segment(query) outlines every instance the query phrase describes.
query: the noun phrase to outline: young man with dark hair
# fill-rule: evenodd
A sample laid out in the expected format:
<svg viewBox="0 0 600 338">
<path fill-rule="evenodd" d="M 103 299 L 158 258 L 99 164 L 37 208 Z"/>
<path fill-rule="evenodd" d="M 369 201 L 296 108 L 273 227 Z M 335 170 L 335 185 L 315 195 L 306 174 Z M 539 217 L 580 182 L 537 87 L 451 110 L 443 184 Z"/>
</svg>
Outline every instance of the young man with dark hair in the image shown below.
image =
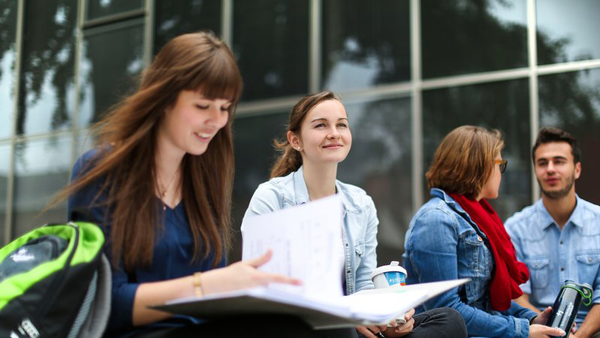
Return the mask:
<svg viewBox="0 0 600 338">
<path fill-rule="evenodd" d="M 542 193 L 542 199 L 510 217 L 504 224 L 514 244 L 519 260 L 526 263 L 530 272 L 530 281 L 520 286 L 524 294 L 515 301 L 538 312 L 553 304 L 565 280 L 572 280 L 578 283 L 587 283 L 592 286 L 594 293 L 591 306 L 581 305 L 576 321 L 578 325 L 577 332 L 570 337 L 583 338 L 591 337 L 600 338 L 600 259 L 600 207 L 582 199 L 575 192 L 575 182 L 581 175 L 581 152 L 575 138 L 563 130 L 547 127 L 541 129 L 532 150 L 532 155 L 535 174 Z"/>
</svg>

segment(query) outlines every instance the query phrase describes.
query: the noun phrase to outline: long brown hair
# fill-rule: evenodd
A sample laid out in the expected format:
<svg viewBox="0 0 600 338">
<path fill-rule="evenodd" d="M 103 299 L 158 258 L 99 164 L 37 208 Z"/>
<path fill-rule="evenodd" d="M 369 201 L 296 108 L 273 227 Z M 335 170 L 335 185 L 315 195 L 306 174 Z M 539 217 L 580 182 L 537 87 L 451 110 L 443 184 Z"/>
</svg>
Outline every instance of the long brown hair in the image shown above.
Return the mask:
<svg viewBox="0 0 600 338">
<path fill-rule="evenodd" d="M 324 101 L 331 100 L 340 100 L 332 91 L 324 91 L 317 93 L 308 95 L 304 97 L 292 108 L 289 119 L 287 130 L 297 134 L 301 132 L 301 125 L 305 117 L 315 106 Z M 281 153 L 271 170 L 270 177 L 271 178 L 284 176 L 299 169 L 302 164 L 302 160 L 301 153 L 291 146 L 287 139 L 281 140 L 275 139 L 273 143 L 276 150 Z"/>
<path fill-rule="evenodd" d="M 435 187 L 443 190 L 448 193 L 454 193 L 471 198 L 476 198 L 485 184 L 489 180 L 493 173 L 495 158 L 503 148 L 504 144 L 502 133 L 495 129 L 489 130 L 482 127 L 465 125 L 455 129 L 445 136 L 436 151 L 431 165 L 426 175 L 429 188 Z"/>
<path fill-rule="evenodd" d="M 98 196 L 106 195 L 106 212 L 111 209 L 111 253 L 114 266 L 121 257 L 126 271 L 131 271 L 134 267 L 147 265 L 151 262 L 156 234 L 164 228 L 160 206 L 154 198 L 156 190 L 155 158 L 157 130 L 165 114 L 165 109 L 172 106 L 182 90 L 196 90 L 209 99 L 226 98 L 232 101 L 227 125 L 217 133 L 204 154 L 197 156 L 186 154 L 180 164 L 182 197 L 194 240 L 194 260 L 208 257 L 211 251 L 215 252 L 212 263 L 216 266 L 225 255 L 230 244 L 231 221 L 230 210 L 234 165 L 232 135 L 233 115 L 242 90 L 242 79 L 233 55 L 228 47 L 211 33 L 201 32 L 176 37 L 163 47 L 143 74 L 139 90 L 125 99 L 108 113 L 105 118 L 94 126 L 98 138 L 99 154 L 79 177 L 57 196 L 63 199 L 94 182 L 102 182 L 94 203 L 98 203 Z"/>
</svg>

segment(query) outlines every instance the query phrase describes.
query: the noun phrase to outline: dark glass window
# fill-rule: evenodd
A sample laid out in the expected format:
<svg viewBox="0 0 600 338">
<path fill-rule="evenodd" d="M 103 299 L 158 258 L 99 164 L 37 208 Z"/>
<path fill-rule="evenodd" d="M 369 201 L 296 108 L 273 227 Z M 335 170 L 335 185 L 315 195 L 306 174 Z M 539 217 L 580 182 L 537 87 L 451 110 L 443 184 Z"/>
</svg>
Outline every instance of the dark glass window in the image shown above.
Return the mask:
<svg viewBox="0 0 600 338">
<path fill-rule="evenodd" d="M 531 204 L 531 177 L 529 99 L 528 79 L 517 80 L 425 91 L 423 95 L 423 145 L 424 171 L 428 170 L 434 153 L 444 136 L 456 127 L 463 125 L 473 125 L 498 129 L 504 133 L 505 146 L 501 156 L 509 162 L 507 171 L 502 176 L 499 198 L 490 201 L 502 220 L 504 220 L 527 205 Z M 424 196 L 429 199 L 428 189 Z"/>
<path fill-rule="evenodd" d="M 245 84 L 242 100 L 252 100 L 294 95 L 306 93 L 308 89 L 309 0 L 239 0 L 234 2 L 233 29 L 233 50 L 237 57 Z"/>
<path fill-rule="evenodd" d="M 322 33 L 322 65 L 323 71 L 320 85 L 324 88 L 340 91 L 367 88 L 376 85 L 410 80 L 410 30 L 409 1 L 386 0 L 373 2 L 366 2 L 358 0 L 329 0 L 323 2 Z"/>
<path fill-rule="evenodd" d="M 239 231 L 242 220 L 251 198 L 259 184 L 268 181 L 271 167 L 275 161 L 277 155 L 273 146 L 273 140 L 277 138 L 281 139 L 285 136 L 285 132 L 289 117 L 288 111 L 257 116 L 237 117 L 234 123 L 234 141 L 236 166 L 233 196 L 233 208 L 232 213 L 234 220 L 234 230 Z M 241 243 L 235 243 L 229 257 L 231 262 L 241 259 Z M 235 240 L 242 240 L 240 236 Z"/>
<path fill-rule="evenodd" d="M 123 96 L 136 90 L 138 85 L 138 76 L 143 68 L 143 20 L 134 20 L 105 27 L 96 28 L 85 32 L 83 43 L 83 56 L 80 68 L 81 74 L 81 86 L 80 101 L 79 126 L 86 127 L 90 124 L 97 121 L 108 108 L 119 101 Z"/>
<path fill-rule="evenodd" d="M 14 93 L 14 79 L 15 41 L 17 10 L 18 1 L 9 0 L 0 1 L 0 108 L 0 122 L 0 139 L 7 138 L 12 135 L 14 101 L 13 97 Z"/>
<path fill-rule="evenodd" d="M 156 54 L 168 41 L 177 36 L 186 33 L 196 32 L 202 30 L 209 30 L 213 32 L 218 36 L 221 34 L 221 24 L 222 0 L 197 1 L 181 0 L 156 0 L 155 5 L 154 42 L 154 54 Z"/>
<path fill-rule="evenodd" d="M 87 0 L 86 4 L 87 14 L 86 18 L 89 20 L 135 10 L 142 9 L 144 5 L 144 0 L 125 0 L 127 1 L 119 0 Z"/>
<path fill-rule="evenodd" d="M 505 69 L 524 67 L 528 66 L 527 32 L 526 15 L 526 0 L 478 0 L 453 1 L 421 0 L 422 29 L 422 72 L 423 78 L 435 78 L 439 77 Z"/>
<path fill-rule="evenodd" d="M 351 150 L 346 160 L 339 164 L 338 179 L 343 182 L 353 184 L 365 190 L 373 198 L 379 219 L 377 252 L 379 264 L 388 264 L 392 260 L 398 260 L 403 251 L 404 236 L 412 216 L 412 189 L 411 166 L 412 159 L 411 144 L 411 98 L 406 98 L 395 99 L 375 100 L 345 104 L 348 114 L 353 141 Z"/>
<path fill-rule="evenodd" d="M 25 2 L 25 15 L 23 31 L 22 73 L 20 75 L 19 107 L 17 123 L 17 134 L 43 133 L 55 130 L 67 129 L 71 123 L 73 102 L 75 43 L 75 36 L 77 24 L 77 0 L 35 0 Z"/>
<path fill-rule="evenodd" d="M 8 180 L 10 164 L 10 156 L 11 146 L 9 143 L 0 144 L 0 245 L 5 245 L 7 241 L 5 237 L 6 227 L 5 221 L 7 212 L 8 212 L 7 208 Z"/>
<path fill-rule="evenodd" d="M 66 201 L 48 211 L 41 218 L 36 217 L 58 191 L 65 187 L 68 182 L 72 159 L 72 136 L 53 136 L 46 139 L 16 143 L 14 199 L 13 212 L 13 237 L 19 236 L 46 223 L 66 221 Z"/>
<path fill-rule="evenodd" d="M 597 17 L 600 12 L 600 2 L 595 0 L 562 1 L 558 0 L 545 0 L 536 2 L 537 26 L 537 44 L 538 64 L 547 64 L 600 58 L 600 39 L 597 33 L 600 29 L 600 22 Z"/>
<path fill-rule="evenodd" d="M 600 69 L 572 72 L 539 77 L 540 126 L 554 126 L 565 130 L 577 138 L 582 152 L 582 173 L 576 184 L 576 190 L 579 196 L 595 204 L 600 204 L 600 196 L 598 192 L 600 180 L 597 174 L 600 170 L 600 158 L 597 154 L 600 147 Z"/>
</svg>

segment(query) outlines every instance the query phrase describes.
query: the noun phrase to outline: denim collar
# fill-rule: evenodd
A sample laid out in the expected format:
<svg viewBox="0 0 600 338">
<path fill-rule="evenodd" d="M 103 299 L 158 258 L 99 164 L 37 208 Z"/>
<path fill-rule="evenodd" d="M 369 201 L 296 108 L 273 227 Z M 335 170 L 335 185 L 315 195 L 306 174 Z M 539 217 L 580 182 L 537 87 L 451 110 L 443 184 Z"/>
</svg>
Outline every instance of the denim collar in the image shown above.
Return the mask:
<svg viewBox="0 0 600 338">
<path fill-rule="evenodd" d="M 584 221 L 584 207 L 581 199 L 576 193 L 576 206 L 568 220 L 564 225 L 571 223 L 578 227 L 583 227 Z M 556 224 L 555 221 L 544 206 L 542 199 L 539 199 L 535 206 L 540 216 L 541 220 L 540 224 L 542 231 L 546 229 L 551 225 Z"/>
<path fill-rule="evenodd" d="M 293 180 L 295 193 L 296 205 L 307 203 L 310 201 L 309 195 L 303 173 L 303 165 L 297 171 L 293 173 Z M 358 211 L 345 192 L 338 180 L 336 180 L 336 190 L 338 194 L 341 198 L 344 211 L 344 216 L 348 212 L 356 213 Z"/>
<path fill-rule="evenodd" d="M 488 237 L 485 234 L 471 218 L 469 214 L 448 194 L 444 190 L 437 188 L 433 188 L 430 190 L 430 194 L 435 197 L 442 199 L 446 205 L 465 218 L 476 230 L 486 238 Z"/>
</svg>

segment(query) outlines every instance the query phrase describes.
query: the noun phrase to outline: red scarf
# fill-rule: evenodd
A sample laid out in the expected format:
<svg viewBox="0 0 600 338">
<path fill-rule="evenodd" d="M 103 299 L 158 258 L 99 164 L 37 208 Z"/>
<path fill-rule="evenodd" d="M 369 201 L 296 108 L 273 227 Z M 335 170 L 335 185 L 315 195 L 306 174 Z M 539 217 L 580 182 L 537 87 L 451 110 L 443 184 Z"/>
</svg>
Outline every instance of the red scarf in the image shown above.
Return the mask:
<svg viewBox="0 0 600 338">
<path fill-rule="evenodd" d="M 519 285 L 526 282 L 529 278 L 529 271 L 524 263 L 517 261 L 515 250 L 508 234 L 506 231 L 502 222 L 490 204 L 483 198 L 479 202 L 467 198 L 463 195 L 459 195 L 452 193 L 450 195 L 469 215 L 474 222 L 475 222 L 488 238 L 495 263 L 495 270 L 490 288 L 491 308 L 498 311 L 504 311 L 509 309 L 511 305 L 511 300 L 519 297 L 523 294 Z"/>
</svg>

